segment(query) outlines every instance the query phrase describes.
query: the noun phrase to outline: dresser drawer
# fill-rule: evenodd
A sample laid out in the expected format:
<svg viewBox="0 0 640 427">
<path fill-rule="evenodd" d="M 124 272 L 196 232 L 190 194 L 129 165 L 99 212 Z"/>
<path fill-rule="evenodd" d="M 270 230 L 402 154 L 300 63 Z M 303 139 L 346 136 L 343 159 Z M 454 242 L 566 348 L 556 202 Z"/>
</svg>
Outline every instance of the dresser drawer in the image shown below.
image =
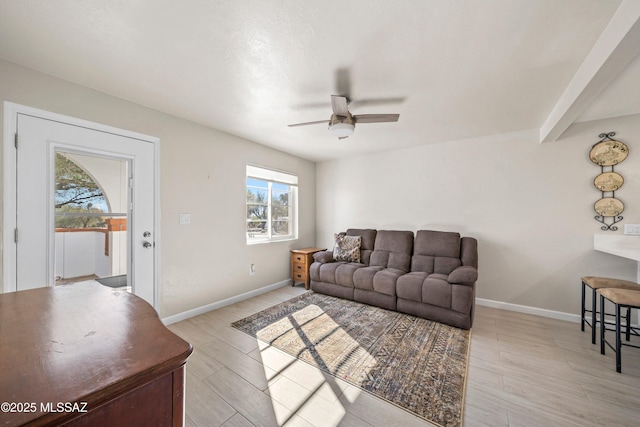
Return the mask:
<svg viewBox="0 0 640 427">
<path fill-rule="evenodd" d="M 292 263 L 306 263 L 307 259 L 307 255 L 303 254 L 292 254 Z"/>
<path fill-rule="evenodd" d="M 303 273 L 307 271 L 307 263 L 303 262 L 294 262 L 296 261 L 292 262 L 292 272 L 295 273 Z"/>
<path fill-rule="evenodd" d="M 292 274 L 292 280 L 296 281 L 305 282 L 307 278 L 307 276 L 305 272 L 304 271 L 300 272 L 295 272 L 295 270 Z"/>
</svg>

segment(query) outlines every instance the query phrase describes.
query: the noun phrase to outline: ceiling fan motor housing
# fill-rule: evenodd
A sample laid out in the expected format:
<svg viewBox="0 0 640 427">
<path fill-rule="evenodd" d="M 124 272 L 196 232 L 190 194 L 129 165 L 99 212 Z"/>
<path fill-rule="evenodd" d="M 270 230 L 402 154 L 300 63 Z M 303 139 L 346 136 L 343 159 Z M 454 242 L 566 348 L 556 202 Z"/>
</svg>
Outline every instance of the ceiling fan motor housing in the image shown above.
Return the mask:
<svg viewBox="0 0 640 427">
<path fill-rule="evenodd" d="M 354 124 L 355 124 L 355 121 L 353 117 L 349 112 L 347 116 L 341 116 L 334 113 L 331 117 L 329 124 L 329 126 L 330 126 L 341 123 Z"/>
</svg>

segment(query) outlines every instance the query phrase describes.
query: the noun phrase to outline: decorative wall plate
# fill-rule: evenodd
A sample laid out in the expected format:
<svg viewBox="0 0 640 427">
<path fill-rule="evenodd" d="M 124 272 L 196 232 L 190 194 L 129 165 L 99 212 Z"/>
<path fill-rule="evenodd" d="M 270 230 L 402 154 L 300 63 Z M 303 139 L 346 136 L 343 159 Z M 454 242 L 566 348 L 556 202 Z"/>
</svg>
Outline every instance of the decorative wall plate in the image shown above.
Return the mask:
<svg viewBox="0 0 640 427">
<path fill-rule="evenodd" d="M 624 178 L 619 174 L 615 172 L 605 172 L 597 176 L 594 180 L 594 185 L 599 191 L 606 192 L 611 192 L 616 191 L 622 186 L 624 182 Z"/>
<path fill-rule="evenodd" d="M 604 217 L 614 217 L 620 215 L 624 210 L 624 205 L 619 199 L 611 197 L 599 199 L 594 205 L 594 210 L 600 215 Z"/>
<path fill-rule="evenodd" d="M 614 140 L 607 140 L 595 144 L 591 150 L 589 156 L 592 162 L 600 166 L 612 166 L 620 163 L 627 158 L 629 151 L 627 145 L 621 142 Z"/>
</svg>

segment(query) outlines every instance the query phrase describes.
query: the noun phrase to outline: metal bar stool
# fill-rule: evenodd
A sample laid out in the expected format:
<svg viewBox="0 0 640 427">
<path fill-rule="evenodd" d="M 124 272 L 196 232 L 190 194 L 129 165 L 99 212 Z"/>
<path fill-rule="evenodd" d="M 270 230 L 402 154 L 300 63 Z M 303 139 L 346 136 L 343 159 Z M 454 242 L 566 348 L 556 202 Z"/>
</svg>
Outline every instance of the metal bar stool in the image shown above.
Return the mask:
<svg viewBox="0 0 640 427">
<path fill-rule="evenodd" d="M 630 312 L 632 308 L 640 308 L 640 290 L 605 288 L 597 290 L 600 296 L 600 326 L 601 354 L 605 354 L 605 344 L 615 351 L 616 355 L 616 372 L 621 373 L 621 346 L 640 348 L 640 346 L 622 342 L 621 337 L 621 308 L 626 308 L 625 335 L 626 341 L 629 341 L 631 335 L 640 336 L 639 329 L 630 326 Z M 604 310 L 605 298 L 615 305 L 615 347 L 608 342 L 605 337 L 605 333 L 608 329 L 604 319 L 605 314 Z"/>
<path fill-rule="evenodd" d="M 596 345 L 596 325 L 598 321 L 597 316 L 599 312 L 597 308 L 597 301 L 596 292 L 597 290 L 606 288 L 621 289 L 640 290 L 640 285 L 634 282 L 620 279 L 601 277 L 586 276 L 581 278 L 582 282 L 581 318 L 581 331 L 585 331 L 585 323 L 591 327 L 592 331 L 592 343 Z M 591 288 L 591 309 L 589 310 L 585 308 L 585 303 L 586 287 Z M 591 313 L 590 320 L 585 317 L 585 313 Z"/>
</svg>

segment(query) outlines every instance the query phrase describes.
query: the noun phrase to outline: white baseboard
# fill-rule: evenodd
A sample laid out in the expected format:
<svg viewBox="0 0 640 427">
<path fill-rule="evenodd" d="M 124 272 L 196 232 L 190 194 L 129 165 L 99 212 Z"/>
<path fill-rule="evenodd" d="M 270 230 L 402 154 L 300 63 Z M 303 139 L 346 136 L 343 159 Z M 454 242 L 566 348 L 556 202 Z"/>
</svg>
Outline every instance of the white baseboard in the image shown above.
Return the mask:
<svg viewBox="0 0 640 427">
<path fill-rule="evenodd" d="M 291 284 L 291 280 L 288 279 L 283 281 L 235 296 L 199 307 L 180 313 L 162 318 L 161 320 L 165 325 L 169 325 L 213 310 L 218 309 L 231 304 L 254 297 L 259 295 Z"/>
<path fill-rule="evenodd" d="M 554 319 L 568 321 L 576 323 L 580 322 L 580 315 L 544 309 L 534 307 L 526 306 L 479 298 L 476 298 L 476 304 L 483 306 L 513 311 L 527 314 L 531 314 Z"/>
<path fill-rule="evenodd" d="M 167 325 L 181 321 L 234 303 L 254 297 L 259 295 L 286 286 L 292 282 L 288 279 L 283 281 L 251 291 L 235 296 L 199 307 L 174 315 L 165 317 L 161 319 L 164 324 Z M 580 323 L 580 315 L 527 306 L 480 298 L 476 298 L 476 304 L 483 306 L 513 311 L 528 314 L 536 315 L 544 317 L 576 323 Z"/>
</svg>

